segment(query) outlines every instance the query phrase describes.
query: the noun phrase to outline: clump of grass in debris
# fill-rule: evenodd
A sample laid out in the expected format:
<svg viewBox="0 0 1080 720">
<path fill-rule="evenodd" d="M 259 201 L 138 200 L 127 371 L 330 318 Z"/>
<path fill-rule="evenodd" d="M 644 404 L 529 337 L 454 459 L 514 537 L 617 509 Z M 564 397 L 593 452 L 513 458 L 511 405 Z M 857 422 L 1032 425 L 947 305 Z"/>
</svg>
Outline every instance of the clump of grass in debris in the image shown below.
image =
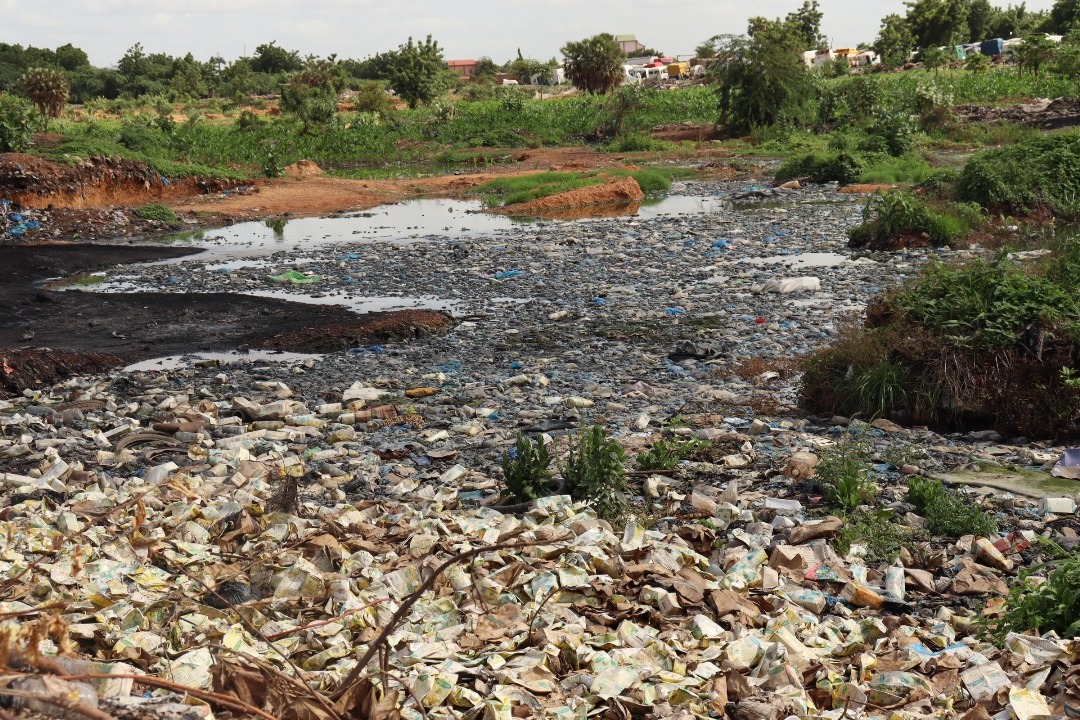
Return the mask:
<svg viewBox="0 0 1080 720">
<path fill-rule="evenodd" d="M 604 183 L 602 179 L 571 173 L 548 172 L 529 175 L 498 178 L 477 187 L 475 192 L 484 196 L 485 203 L 491 207 L 522 203 L 570 190 Z"/>
<path fill-rule="evenodd" d="M 1069 553 L 1054 545 L 1058 558 L 1033 568 L 1021 570 L 1018 581 L 1013 584 L 1004 602 L 1004 613 L 999 619 L 990 621 L 987 628 L 993 638 L 999 645 L 1003 645 L 1006 637 L 1011 632 L 1024 633 L 1032 631 L 1040 635 L 1053 631 L 1063 638 L 1073 638 L 1080 634 L 1080 593 L 1076 592 L 1080 584 L 1080 553 Z"/>
<path fill-rule="evenodd" d="M 624 467 L 625 453 L 617 443 L 607 438 L 602 426 L 594 425 L 575 442 L 572 437 L 566 462 L 561 470 L 566 489 L 575 499 L 589 502 L 600 517 L 616 522 L 627 514 L 629 506 L 629 489 Z"/>
<path fill-rule="evenodd" d="M 515 499 L 521 503 L 549 495 L 551 491 L 551 482 L 553 475 L 549 468 L 553 459 L 543 435 L 539 435 L 535 442 L 519 431 L 514 447 L 505 453 L 502 460 L 502 468 L 507 488 Z"/>
<path fill-rule="evenodd" d="M 816 471 L 817 485 L 829 503 L 845 511 L 850 511 L 872 498 L 875 490 L 872 480 L 869 465 L 871 446 L 864 433 L 858 429 L 852 429 L 841 434 L 835 446 L 824 453 Z"/>
<path fill-rule="evenodd" d="M 898 184 L 905 183 L 918 184 L 924 182 L 934 175 L 935 171 L 930 167 L 922 156 L 916 153 L 910 153 L 902 156 L 885 158 L 869 166 L 858 178 L 859 183 L 890 184 Z"/>
<path fill-rule="evenodd" d="M 171 208 L 161 204 L 155 203 L 150 203 L 135 209 L 134 213 L 140 218 L 146 220 L 157 221 L 165 223 L 176 223 L 177 217 Z"/>
<path fill-rule="evenodd" d="M 964 238 L 983 221 L 978 207 L 957 203 L 942 203 L 933 208 L 915 193 L 895 190 L 885 193 L 876 193 L 869 198 L 863 210 L 863 223 L 849 230 L 850 244 L 855 247 L 888 243 L 911 237 L 919 238 L 940 245 L 952 244 Z"/>
<path fill-rule="evenodd" d="M 909 490 L 907 498 L 926 519 L 927 529 L 932 535 L 954 538 L 969 534 L 987 536 L 997 531 L 997 524 L 993 517 L 963 494 L 945 488 L 940 480 L 916 477 L 909 480 Z"/>
<path fill-rule="evenodd" d="M 692 438 L 684 440 L 660 440 L 654 443 L 651 448 L 636 455 L 635 460 L 640 470 L 654 472 L 661 472 L 674 470 L 681 462 L 700 450 L 709 446 L 708 442 Z"/>
<path fill-rule="evenodd" d="M 856 154 L 848 151 L 827 151 L 823 152 L 811 152 L 795 156 L 783 162 L 778 170 L 775 179 L 779 184 L 792 180 L 807 180 L 816 183 L 838 182 L 842 184 L 849 184 L 857 181 L 865 168 L 864 160 Z"/>
<path fill-rule="evenodd" d="M 900 523 L 892 512 L 884 510 L 859 510 L 847 518 L 844 527 L 837 533 L 833 544 L 840 553 L 848 554 L 853 546 L 862 546 L 866 549 L 865 558 L 870 563 L 889 563 L 896 559 L 903 545 L 924 539 L 924 533 Z"/>
</svg>

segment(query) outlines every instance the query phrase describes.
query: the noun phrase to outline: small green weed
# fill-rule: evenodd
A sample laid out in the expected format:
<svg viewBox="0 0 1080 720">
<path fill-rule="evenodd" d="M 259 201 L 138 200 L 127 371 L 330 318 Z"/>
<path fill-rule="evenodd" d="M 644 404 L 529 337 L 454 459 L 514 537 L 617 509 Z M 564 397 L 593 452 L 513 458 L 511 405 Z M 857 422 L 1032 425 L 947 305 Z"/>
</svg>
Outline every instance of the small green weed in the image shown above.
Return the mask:
<svg viewBox="0 0 1080 720">
<path fill-rule="evenodd" d="M 507 488 L 520 503 L 549 495 L 551 491 L 550 484 L 553 474 L 549 469 L 552 459 L 543 435 L 538 436 L 535 443 L 519 431 L 514 447 L 505 453 L 502 460 L 502 467 Z"/>
<path fill-rule="evenodd" d="M 996 622 L 992 621 L 989 627 L 992 636 L 999 645 L 1003 645 L 1006 637 L 1011 632 L 1024 633 L 1032 631 L 1040 635 L 1052 631 L 1062 638 L 1070 639 L 1080 635 L 1080 593 L 1076 592 L 1080 584 L 1080 553 L 1067 553 L 1060 547 L 1055 549 L 1063 556 L 1033 568 L 1021 570 L 1018 582 L 1012 585 L 1004 603 L 1004 615 Z M 1049 568 L 1053 568 L 1042 583 L 1037 581 L 1034 576 Z"/>
<path fill-rule="evenodd" d="M 629 488 L 624 469 L 625 453 L 618 444 L 607 438 L 601 425 L 594 425 L 575 443 L 572 437 L 566 462 L 561 471 L 566 489 L 576 500 L 590 502 L 600 517 L 614 522 L 625 516 L 629 506 Z"/>
<path fill-rule="evenodd" d="M 853 545 L 863 545 L 866 549 L 866 561 L 873 563 L 889 563 L 896 559 L 903 545 L 924 539 L 924 534 L 900 523 L 892 512 L 863 510 L 857 511 L 847 518 L 844 526 L 835 537 L 834 545 L 838 551 L 844 554 L 848 553 Z"/>
<path fill-rule="evenodd" d="M 164 205 L 157 203 L 151 203 L 135 209 L 134 213 L 141 219 L 172 224 L 177 221 L 177 217 L 172 209 Z"/>
<path fill-rule="evenodd" d="M 933 175 L 934 171 L 919 154 L 908 154 L 900 157 L 883 159 L 869 166 L 859 177 L 859 182 L 879 184 L 923 183 Z"/>
<path fill-rule="evenodd" d="M 653 444 L 652 448 L 637 455 L 635 460 L 639 468 L 644 471 L 667 471 L 674 470 L 680 462 L 703 448 L 709 446 L 708 442 L 692 438 L 685 440 L 660 440 Z"/>
<path fill-rule="evenodd" d="M 909 491 L 906 499 L 915 506 L 926 519 L 928 531 L 933 535 L 953 538 L 970 534 L 984 536 L 992 535 L 997 529 L 996 521 L 978 505 L 962 494 L 945 488 L 941 481 L 936 479 L 914 477 L 909 480 Z"/>
<path fill-rule="evenodd" d="M 849 230 L 848 235 L 853 246 L 892 241 L 909 236 L 923 236 L 935 243 L 945 245 L 955 242 L 963 238 L 982 221 L 978 208 L 958 203 L 941 204 L 939 210 L 934 210 L 921 198 L 914 193 L 905 191 L 893 191 L 885 193 L 876 193 L 869 198 L 863 210 L 863 224 Z"/>
<path fill-rule="evenodd" d="M 825 452 L 816 471 L 817 484 L 829 503 L 846 511 L 851 511 L 871 498 L 875 488 L 870 475 L 869 462 L 872 446 L 861 429 L 852 429 L 843 433 L 834 447 Z"/>
</svg>

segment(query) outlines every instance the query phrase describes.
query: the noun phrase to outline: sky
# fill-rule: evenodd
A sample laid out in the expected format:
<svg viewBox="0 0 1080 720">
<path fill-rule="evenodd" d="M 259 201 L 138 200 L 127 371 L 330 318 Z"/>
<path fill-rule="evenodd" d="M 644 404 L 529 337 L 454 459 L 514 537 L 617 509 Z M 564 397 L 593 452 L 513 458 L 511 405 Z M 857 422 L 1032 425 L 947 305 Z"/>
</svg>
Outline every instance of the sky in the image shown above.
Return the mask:
<svg viewBox="0 0 1080 720">
<path fill-rule="evenodd" d="M 801 6 L 803 0 L 693 0 L 637 2 L 622 0 L 390 0 L 0 0 L 0 42 L 51 48 L 70 43 L 85 50 L 94 66 L 112 66 L 135 42 L 142 42 L 145 51 L 181 55 L 191 51 L 199 61 L 218 55 L 230 60 L 253 53 L 257 45 L 275 40 L 279 46 L 309 54 L 357 58 L 396 48 L 410 36 L 420 39 L 430 34 L 443 47 L 445 59 L 471 59 L 487 55 L 500 64 L 516 56 L 519 47 L 524 56 L 544 60 L 557 56 L 564 43 L 601 33 L 635 34 L 640 41 L 671 56 L 692 54 L 695 46 L 715 34 L 745 32 L 748 16 L 781 17 Z M 874 41 L 882 16 L 903 10 L 903 0 L 818 0 L 824 14 L 822 30 L 836 48 Z M 1054 0 L 1027 0 L 1028 10 L 1050 9 Z"/>
</svg>

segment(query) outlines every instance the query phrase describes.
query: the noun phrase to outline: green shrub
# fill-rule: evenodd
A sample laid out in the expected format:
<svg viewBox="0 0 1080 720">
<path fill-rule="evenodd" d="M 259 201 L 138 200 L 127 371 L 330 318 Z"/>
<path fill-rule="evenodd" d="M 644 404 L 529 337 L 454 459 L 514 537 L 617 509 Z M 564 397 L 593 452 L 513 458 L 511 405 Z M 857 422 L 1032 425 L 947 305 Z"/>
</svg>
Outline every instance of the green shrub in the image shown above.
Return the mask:
<svg viewBox="0 0 1080 720">
<path fill-rule="evenodd" d="M 36 115 L 32 105 L 24 99 L 10 95 L 0 95 L 0 152 L 23 152 L 29 148 L 32 143 L 34 130 L 37 125 Z"/>
<path fill-rule="evenodd" d="M 589 502 L 600 517 L 616 522 L 625 515 L 629 507 L 629 488 L 625 474 L 625 453 L 619 445 L 606 437 L 602 427 L 594 424 L 576 443 L 571 439 L 567 460 L 561 471 L 566 490 L 577 500 Z"/>
<path fill-rule="evenodd" d="M 781 183 L 796 179 L 806 179 L 815 183 L 825 183 L 835 181 L 845 185 L 855 182 L 863 171 L 862 159 L 852 153 L 842 151 L 838 152 L 821 153 L 813 152 L 790 158 L 781 165 L 776 175 L 776 181 Z"/>
<path fill-rule="evenodd" d="M 912 153 L 899 157 L 883 159 L 870 165 L 859 177 L 859 182 L 863 183 L 886 184 L 899 184 L 903 183 L 922 184 L 935 175 L 934 171 L 926 162 L 921 155 Z"/>
<path fill-rule="evenodd" d="M 658 151 L 668 148 L 669 144 L 655 139 L 646 133 L 640 132 L 620 132 L 610 142 L 603 146 L 604 150 L 611 152 L 635 152 Z"/>
<path fill-rule="evenodd" d="M 146 220 L 157 221 L 170 224 L 177 222 L 177 217 L 172 209 L 164 205 L 156 203 L 150 203 L 136 209 L 133 212 L 140 218 Z"/>
<path fill-rule="evenodd" d="M 514 448 L 505 453 L 502 460 L 502 467 L 507 488 L 518 501 L 523 502 L 550 495 L 551 491 L 550 482 L 554 474 L 549 469 L 552 459 L 543 435 L 539 435 L 535 443 L 519 431 Z"/>
<path fill-rule="evenodd" d="M 896 559 L 903 544 L 921 540 L 924 534 L 901 523 L 892 512 L 881 510 L 858 510 L 849 517 L 834 539 L 834 546 L 842 553 L 847 554 L 853 545 L 863 545 L 866 549 L 865 559 L 872 563 L 891 563 Z"/>
<path fill-rule="evenodd" d="M 997 531 L 996 521 L 989 514 L 965 495 L 945 488 L 940 480 L 914 477 L 909 480 L 909 490 L 906 498 L 925 517 L 928 531 L 933 535 L 954 538 L 970 534 L 987 537 Z"/>
<path fill-rule="evenodd" d="M 640 453 L 634 458 L 640 470 L 653 472 L 674 470 L 680 462 L 699 450 L 709 445 L 709 443 L 695 439 L 688 439 L 684 440 L 659 440 L 648 450 Z"/>
<path fill-rule="evenodd" d="M 981 221 L 978 211 L 972 207 L 953 203 L 942 205 L 939 211 L 932 210 L 925 201 L 912 192 L 900 191 L 892 191 L 885 193 L 876 193 L 869 198 L 863 210 L 864 223 L 848 231 L 852 246 L 892 241 L 909 236 L 924 236 L 934 243 L 946 245 L 961 239 Z"/>
<path fill-rule="evenodd" d="M 962 199 L 976 202 L 985 207 L 1003 207 L 1007 212 L 1026 211 L 1042 208 L 1071 217 L 1080 216 L 1080 132 L 1072 131 L 1067 133 L 1033 136 L 1013 145 L 979 152 L 967 162 L 960 175 L 957 192 Z"/>
<path fill-rule="evenodd" d="M 984 536 L 992 535 L 997 529 L 996 521 L 979 506 L 963 495 L 952 491 L 947 491 L 936 501 L 931 503 L 925 510 L 928 531 L 933 535 L 954 538 L 970 534 Z"/>
<path fill-rule="evenodd" d="M 881 114 L 866 130 L 870 136 L 880 138 L 886 151 L 894 157 L 901 157 L 914 149 L 918 128 L 910 114 L 899 112 Z"/>
<path fill-rule="evenodd" d="M 994 639 L 1003 645 L 1006 637 L 1010 632 L 1025 633 L 1032 631 L 1039 635 L 1053 631 L 1063 639 L 1070 639 L 1080 636 L 1080 593 L 1076 592 L 1080 584 L 1080 553 L 1067 553 L 1057 548 L 1065 556 L 1033 568 L 1021 570 L 1018 582 L 1013 583 L 1004 603 L 1004 614 L 999 621 L 990 625 Z M 1038 582 L 1034 576 L 1042 573 L 1050 569 L 1043 582 Z"/>
<path fill-rule="evenodd" d="M 854 428 L 841 434 L 835 446 L 826 451 L 817 467 L 815 476 L 818 486 L 829 503 L 845 511 L 850 511 L 872 498 L 875 488 L 870 476 L 869 461 L 871 446 L 863 432 Z"/>
</svg>

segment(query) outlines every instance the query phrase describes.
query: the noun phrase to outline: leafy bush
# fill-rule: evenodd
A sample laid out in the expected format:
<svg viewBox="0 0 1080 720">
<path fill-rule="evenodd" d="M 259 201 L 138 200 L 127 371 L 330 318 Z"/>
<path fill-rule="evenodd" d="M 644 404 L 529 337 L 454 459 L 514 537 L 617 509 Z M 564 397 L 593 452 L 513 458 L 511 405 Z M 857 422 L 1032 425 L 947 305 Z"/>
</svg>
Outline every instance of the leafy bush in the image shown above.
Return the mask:
<svg viewBox="0 0 1080 720">
<path fill-rule="evenodd" d="M 954 538 L 969 534 L 987 536 L 995 532 L 997 528 L 996 521 L 980 507 L 963 494 L 945 488 L 939 479 L 915 478 L 909 479 L 909 491 L 906 498 L 926 518 L 927 528 L 932 535 Z"/>
<path fill-rule="evenodd" d="M 1072 217 L 1080 216 L 1080 132 L 1073 131 L 1067 133 L 1033 136 L 1013 145 L 979 152 L 970 159 L 962 170 L 958 184 L 958 194 L 963 199 L 976 202 L 985 207 L 1004 206 L 1008 212 L 1027 211 L 1043 208 Z"/>
<path fill-rule="evenodd" d="M 575 499 L 588 502 L 595 508 L 599 516 L 615 522 L 625 515 L 629 507 L 629 488 L 625 474 L 625 453 L 619 445 L 606 437 L 602 427 L 594 425 L 575 443 L 571 441 L 566 463 L 561 470 L 566 489 Z"/>
<path fill-rule="evenodd" d="M 549 469 L 552 459 L 543 435 L 539 435 L 535 443 L 519 431 L 514 448 L 505 453 L 502 460 L 502 467 L 507 488 L 518 501 L 523 502 L 550 495 L 551 491 L 550 484 L 553 474 Z"/>
<path fill-rule="evenodd" d="M 852 514 L 835 537 L 834 544 L 841 553 L 848 553 L 853 545 L 863 545 L 866 549 L 866 561 L 874 563 L 890 563 L 896 559 L 902 545 L 921 539 L 922 535 L 917 531 L 899 522 L 892 512 L 860 510 Z"/>
<path fill-rule="evenodd" d="M 868 166 L 866 170 L 860 175 L 859 182 L 864 183 L 897 184 L 902 183 L 924 183 L 934 175 L 934 171 L 921 156 L 915 153 L 911 153 L 900 157 L 883 159 Z"/>
<path fill-rule="evenodd" d="M 71 86 L 64 71 L 49 67 L 35 67 L 27 70 L 19 79 L 19 87 L 21 92 L 30 99 L 41 114 L 48 118 L 59 118 L 63 112 Z"/>
<path fill-rule="evenodd" d="M 1025 633 L 1031 631 L 1041 635 L 1052 631 L 1065 640 L 1080 636 L 1080 593 L 1076 592 L 1080 584 L 1080 553 L 1067 554 L 1059 548 L 1064 556 L 1037 567 L 1021 570 L 1019 580 L 1012 585 L 1004 603 L 1004 614 L 998 622 L 992 624 L 993 636 L 1002 645 L 1009 632 Z M 1049 567 L 1051 571 L 1042 582 L 1037 581 L 1035 576 Z"/>
<path fill-rule="evenodd" d="M 914 193 L 903 191 L 892 191 L 885 193 L 876 193 L 869 198 L 863 210 L 864 223 L 847 231 L 853 247 L 891 241 L 906 237 L 923 235 L 932 242 L 939 244 L 950 244 L 962 238 L 980 222 L 978 209 L 954 203 L 941 206 L 942 212 L 933 211 L 928 204 Z"/>
<path fill-rule="evenodd" d="M 0 152 L 22 152 L 29 148 L 33 140 L 33 133 L 37 124 L 34 110 L 30 103 L 20 98 L 9 95 L 0 95 Z"/>
<path fill-rule="evenodd" d="M 868 463 L 871 448 L 870 444 L 862 432 L 858 430 L 849 430 L 842 434 L 834 447 L 825 452 L 816 470 L 817 484 L 829 503 L 848 512 L 872 498 L 874 490 Z"/>
<path fill-rule="evenodd" d="M 640 453 L 634 458 L 639 468 L 644 471 L 667 471 L 674 470 L 680 462 L 695 452 L 708 445 L 708 443 L 695 439 L 685 440 L 659 440 L 648 450 Z"/>
<path fill-rule="evenodd" d="M 863 169 L 862 159 L 849 152 L 841 151 L 839 152 L 822 153 L 812 152 L 791 158 L 782 164 L 776 174 L 776 181 L 781 183 L 794 179 L 806 179 L 816 183 L 824 183 L 834 181 L 844 184 L 850 184 L 857 180 Z"/>
<path fill-rule="evenodd" d="M 870 136 L 880 138 L 886 151 L 894 157 L 903 156 L 914 148 L 916 135 L 918 128 L 910 115 L 902 112 L 883 113 L 867 128 L 867 132 Z"/>
<path fill-rule="evenodd" d="M 170 224 L 177 222 L 177 217 L 172 209 L 164 205 L 156 203 L 150 203 L 136 209 L 133 212 L 140 218 L 146 220 L 157 221 Z"/>
</svg>

